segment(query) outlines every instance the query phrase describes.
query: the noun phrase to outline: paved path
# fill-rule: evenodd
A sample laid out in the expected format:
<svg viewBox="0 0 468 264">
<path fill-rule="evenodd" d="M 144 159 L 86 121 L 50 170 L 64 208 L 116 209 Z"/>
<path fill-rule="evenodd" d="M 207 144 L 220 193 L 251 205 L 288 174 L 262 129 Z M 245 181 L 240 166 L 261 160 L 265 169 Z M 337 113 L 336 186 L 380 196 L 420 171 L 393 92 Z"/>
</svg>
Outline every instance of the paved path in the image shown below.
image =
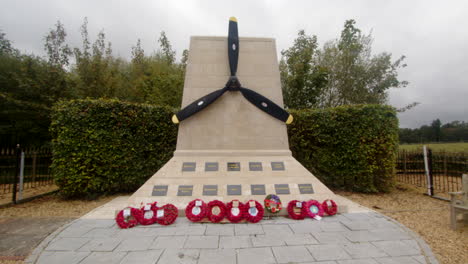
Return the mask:
<svg viewBox="0 0 468 264">
<path fill-rule="evenodd" d="M 200 264 L 211 263 L 217 264 L 252 263 L 256 264 L 269 263 L 278 263 L 367 264 L 388 264 L 392 263 L 405 264 L 437 263 L 430 249 L 420 238 L 400 224 L 382 215 L 373 213 L 348 213 L 325 218 L 321 221 L 309 219 L 298 221 L 282 217 L 262 221 L 256 224 L 209 224 L 191 223 L 184 217 L 178 218 L 175 224 L 168 226 L 153 225 L 144 227 L 140 226 L 125 230 L 119 229 L 112 219 L 78 219 L 58 230 L 41 243 L 25 263 L 66 263 L 70 264 L 107 263 L 154 263 L 196 263 Z"/>
<path fill-rule="evenodd" d="M 35 247 L 51 233 L 73 219 L 68 218 L 39 218 L 14 217 L 10 218 L 0 218 L 0 260 L 13 259 L 23 260 L 32 252 Z"/>
</svg>

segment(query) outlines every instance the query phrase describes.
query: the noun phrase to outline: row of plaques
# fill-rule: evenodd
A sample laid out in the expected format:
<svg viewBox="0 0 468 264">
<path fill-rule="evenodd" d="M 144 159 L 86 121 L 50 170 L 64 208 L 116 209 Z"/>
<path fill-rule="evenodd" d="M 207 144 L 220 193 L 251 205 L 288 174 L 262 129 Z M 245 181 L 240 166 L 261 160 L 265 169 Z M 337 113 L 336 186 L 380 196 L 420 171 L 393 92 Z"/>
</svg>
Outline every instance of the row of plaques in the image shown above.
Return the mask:
<svg viewBox="0 0 468 264">
<path fill-rule="evenodd" d="M 203 196 L 218 196 L 218 185 L 203 185 Z M 193 185 L 179 185 L 178 189 L 177 196 L 192 196 L 193 192 Z M 152 196 L 166 196 L 168 191 L 168 185 L 154 185 Z M 251 195 L 266 195 L 266 190 L 264 184 L 251 184 Z M 242 195 L 242 185 L 227 185 L 227 195 Z M 289 184 L 275 184 L 275 188 L 276 194 L 290 194 Z M 300 194 L 314 194 L 312 184 L 298 184 Z"/>
<path fill-rule="evenodd" d="M 182 171 L 184 172 L 188 172 L 195 171 L 196 167 L 196 162 L 184 162 L 182 166 Z M 206 162 L 205 165 L 205 171 L 209 172 L 210 171 L 217 171 L 219 170 L 219 166 L 218 162 Z M 239 171 L 241 170 L 241 166 L 240 162 L 228 162 L 227 165 L 227 171 Z M 263 167 L 261 162 L 249 162 L 249 170 L 252 171 L 263 171 Z M 285 167 L 284 162 L 271 162 L 271 167 L 273 171 L 284 171 Z"/>
</svg>

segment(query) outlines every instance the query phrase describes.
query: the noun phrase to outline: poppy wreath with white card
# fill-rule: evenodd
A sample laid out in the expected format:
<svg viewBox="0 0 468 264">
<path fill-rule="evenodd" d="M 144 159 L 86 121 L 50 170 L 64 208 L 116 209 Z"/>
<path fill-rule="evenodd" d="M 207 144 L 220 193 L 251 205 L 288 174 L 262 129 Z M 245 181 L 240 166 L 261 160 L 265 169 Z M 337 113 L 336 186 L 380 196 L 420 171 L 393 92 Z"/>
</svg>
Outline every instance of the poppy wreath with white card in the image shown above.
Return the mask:
<svg viewBox="0 0 468 264">
<path fill-rule="evenodd" d="M 244 210 L 246 211 L 245 216 L 245 218 L 248 222 L 255 223 L 259 222 L 263 217 L 264 213 L 264 209 L 262 205 L 258 202 L 254 200 L 250 200 L 245 204 L 245 208 Z"/>
<path fill-rule="evenodd" d="M 308 216 L 317 220 L 320 220 L 324 213 L 322 206 L 318 201 L 314 200 L 310 200 L 305 203 L 305 209 L 306 211 Z"/>
<path fill-rule="evenodd" d="M 117 215 L 115 220 L 119 227 L 123 229 L 131 228 L 137 225 L 138 225 L 138 218 L 140 218 L 141 211 L 138 209 L 130 207 L 129 207 L 120 211 Z"/>
<path fill-rule="evenodd" d="M 195 199 L 188 204 L 185 210 L 186 217 L 191 221 L 193 222 L 197 222 L 201 221 L 205 216 L 206 218 L 207 210 L 207 204 L 203 201 L 200 199 Z"/>
<path fill-rule="evenodd" d="M 148 203 L 143 206 L 142 205 L 140 209 L 140 213 L 138 216 L 137 221 L 140 223 L 138 224 L 146 225 L 150 225 L 155 223 L 156 221 L 156 206 L 157 202 L 153 202 L 155 203 Z"/>
<path fill-rule="evenodd" d="M 175 223 L 174 222 L 178 216 L 178 211 L 177 207 L 171 204 L 167 204 L 165 205 L 157 208 L 156 213 L 156 222 L 162 225 L 169 225 L 173 223 Z"/>
<path fill-rule="evenodd" d="M 217 223 L 224 219 L 226 215 L 227 210 L 225 204 L 222 202 L 218 200 L 213 200 L 215 201 L 210 201 L 207 206 L 207 216 L 209 220 L 213 223 Z"/>
<path fill-rule="evenodd" d="M 330 215 L 331 216 L 336 214 L 337 212 L 337 205 L 333 200 L 329 199 L 323 201 L 322 206 L 323 211 L 328 215 Z"/>
<path fill-rule="evenodd" d="M 232 200 L 232 201 L 226 204 L 226 216 L 229 221 L 233 223 L 237 223 L 244 219 L 245 209 L 245 205 L 238 200 Z"/>
<path fill-rule="evenodd" d="M 289 202 L 287 208 L 288 214 L 291 219 L 298 220 L 303 220 L 307 215 L 307 213 L 305 209 L 304 202 L 296 200 L 293 200 Z"/>
</svg>

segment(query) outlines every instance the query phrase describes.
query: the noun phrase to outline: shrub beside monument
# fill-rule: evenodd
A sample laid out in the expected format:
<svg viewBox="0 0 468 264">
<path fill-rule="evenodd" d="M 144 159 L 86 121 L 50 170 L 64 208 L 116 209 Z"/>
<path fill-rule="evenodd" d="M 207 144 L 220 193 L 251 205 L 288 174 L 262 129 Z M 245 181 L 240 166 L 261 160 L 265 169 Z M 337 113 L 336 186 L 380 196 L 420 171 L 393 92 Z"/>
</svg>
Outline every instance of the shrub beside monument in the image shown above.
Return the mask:
<svg viewBox="0 0 468 264">
<path fill-rule="evenodd" d="M 165 107 L 151 105 L 127 103 L 114 100 L 73 100 L 58 102 L 53 109 L 51 130 L 53 137 L 53 162 L 52 169 L 56 183 L 65 197 L 93 197 L 107 193 L 135 191 L 140 186 L 172 157 L 176 143 L 177 127 L 172 124 L 171 120 L 172 110 Z"/>
<path fill-rule="evenodd" d="M 333 108 L 292 111 L 295 121 L 288 128 L 290 147 L 294 157 L 324 183 L 331 188 L 362 192 L 388 192 L 395 183 L 394 172 L 398 143 L 398 121 L 394 107 L 378 105 L 356 105 L 354 106 L 344 106 Z"/>
<path fill-rule="evenodd" d="M 125 103 L 114 100 L 73 100 L 59 102 L 53 109 L 51 131 L 53 135 L 54 160 L 52 168 L 56 183 L 66 197 L 92 197 L 107 193 L 135 191 L 139 187 L 172 157 L 176 145 L 177 133 L 177 126 L 171 123 L 171 116 L 174 111 L 165 107 L 150 105 Z M 372 105 L 359 105 L 324 109 L 291 111 L 296 120 L 288 127 L 290 146 L 295 158 L 329 187 L 362 192 L 388 191 L 394 184 L 393 174 L 398 140 L 398 121 L 394 109 L 386 106 Z"/>
</svg>

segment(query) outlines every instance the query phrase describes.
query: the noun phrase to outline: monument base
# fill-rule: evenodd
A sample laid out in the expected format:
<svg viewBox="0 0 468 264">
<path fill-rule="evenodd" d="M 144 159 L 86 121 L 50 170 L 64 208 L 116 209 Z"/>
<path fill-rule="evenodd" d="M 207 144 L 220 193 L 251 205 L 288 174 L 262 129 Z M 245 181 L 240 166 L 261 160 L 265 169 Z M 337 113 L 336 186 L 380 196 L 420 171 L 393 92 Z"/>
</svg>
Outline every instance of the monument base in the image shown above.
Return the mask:
<svg viewBox="0 0 468 264">
<path fill-rule="evenodd" d="M 340 212 L 347 212 L 352 205 L 347 200 L 337 196 L 322 183 L 286 151 L 249 152 L 247 153 L 230 151 L 216 152 L 208 151 L 204 152 L 176 151 L 175 156 L 167 163 L 128 199 L 128 205 L 138 207 L 142 204 L 156 202 L 160 205 L 171 203 L 178 207 L 181 216 L 185 215 L 184 210 L 187 204 L 191 201 L 198 198 L 208 202 L 214 200 L 219 200 L 226 203 L 234 199 L 244 202 L 253 199 L 262 203 L 267 194 L 276 194 L 280 197 L 285 208 L 290 200 L 306 201 L 313 199 L 321 202 L 326 199 L 334 199 L 340 206 Z M 283 209 L 279 215 L 287 215 L 287 210 Z"/>
</svg>

